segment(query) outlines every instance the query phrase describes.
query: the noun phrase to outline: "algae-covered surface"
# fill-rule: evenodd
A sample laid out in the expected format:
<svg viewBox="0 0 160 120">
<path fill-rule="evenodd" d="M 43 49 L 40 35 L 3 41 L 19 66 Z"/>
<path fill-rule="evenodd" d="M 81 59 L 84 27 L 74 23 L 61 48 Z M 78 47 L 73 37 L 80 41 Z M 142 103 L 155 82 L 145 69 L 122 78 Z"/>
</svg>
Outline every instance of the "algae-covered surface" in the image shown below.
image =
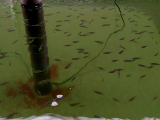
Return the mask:
<svg viewBox="0 0 160 120">
<path fill-rule="evenodd" d="M 153 117 L 160 118 L 159 108 L 160 109 L 159 93 L 160 89 L 159 85 L 160 71 L 160 57 L 159 53 L 160 37 L 160 29 L 157 24 L 160 18 L 159 14 L 158 5 L 159 1 L 136 2 L 132 1 L 132 4 L 125 2 L 122 3 L 117 1 L 118 8 L 113 1 L 107 2 L 84 1 L 56 2 L 51 0 L 48 4 L 44 2 L 43 11 L 44 9 L 45 26 L 47 37 L 48 54 L 52 79 L 52 81 L 50 82 L 59 83 L 63 82 L 75 74 L 75 76 L 72 80 L 60 85 L 53 84 L 53 90 L 46 96 L 39 96 L 34 92 L 30 56 L 28 49 L 27 41 L 23 19 L 22 10 L 19 2 L 12 1 L 3 1 L 0 5 L 0 74 L 0 116 L 4 117 L 12 113 L 17 112 L 12 118 L 23 117 L 28 117 L 34 115 L 38 116 L 47 113 L 52 113 L 59 114 L 63 116 L 79 116 L 90 117 L 119 118 L 123 119 L 126 118 L 137 120 L 146 117 Z M 46 102 L 56 98 L 57 95 L 63 95 L 62 99 L 57 101 L 58 105 L 57 106 L 45 105 Z M 150 7 L 154 9 L 149 10 Z M 20 91 L 22 88 L 24 92 Z"/>
</svg>

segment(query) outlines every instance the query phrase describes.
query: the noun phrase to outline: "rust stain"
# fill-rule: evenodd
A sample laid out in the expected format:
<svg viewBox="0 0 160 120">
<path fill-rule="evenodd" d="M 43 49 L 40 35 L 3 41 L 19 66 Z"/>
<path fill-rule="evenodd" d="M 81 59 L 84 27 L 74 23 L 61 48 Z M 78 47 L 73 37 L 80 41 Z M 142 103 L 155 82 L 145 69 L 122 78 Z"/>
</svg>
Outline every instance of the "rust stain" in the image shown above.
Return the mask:
<svg viewBox="0 0 160 120">
<path fill-rule="evenodd" d="M 21 96 L 22 97 L 21 102 L 17 102 L 16 109 L 29 108 L 27 109 L 38 108 L 44 108 L 49 106 L 44 104 L 51 100 L 56 98 L 57 95 L 63 95 L 64 98 L 68 96 L 68 95 L 74 87 L 75 86 L 65 87 L 61 88 L 60 86 L 56 86 L 56 88 L 53 88 L 49 94 L 45 96 L 38 96 L 34 91 L 33 84 L 34 86 L 34 80 L 30 78 L 27 81 L 23 82 L 24 81 L 20 79 L 16 80 L 13 84 L 10 85 L 9 83 L 6 87 L 6 91 L 5 89 L 4 94 L 10 99 L 9 97 L 17 98 Z M 58 73 L 57 70 L 58 66 L 52 65 L 50 69 L 51 69 L 52 78 L 53 77 L 58 77 Z M 23 89 L 29 92 L 20 93 L 19 90 L 19 89 Z"/>
<path fill-rule="evenodd" d="M 6 90 L 7 94 L 6 95 L 7 97 L 11 97 L 15 98 L 17 95 L 17 91 L 13 88 L 9 88 L 11 89 L 7 88 Z"/>
<path fill-rule="evenodd" d="M 51 75 L 53 78 L 58 77 L 58 65 L 53 65 L 50 67 L 51 73 Z"/>
<path fill-rule="evenodd" d="M 29 78 L 28 83 L 33 83 L 34 82 L 32 78 Z"/>
</svg>

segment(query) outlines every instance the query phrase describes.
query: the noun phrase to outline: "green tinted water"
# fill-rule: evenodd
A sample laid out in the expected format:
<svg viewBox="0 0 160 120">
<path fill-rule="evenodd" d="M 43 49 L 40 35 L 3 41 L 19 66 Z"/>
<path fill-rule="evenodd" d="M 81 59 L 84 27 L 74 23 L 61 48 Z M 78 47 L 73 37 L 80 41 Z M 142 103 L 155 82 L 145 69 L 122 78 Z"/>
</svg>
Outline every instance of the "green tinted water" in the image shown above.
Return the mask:
<svg viewBox="0 0 160 120">
<path fill-rule="evenodd" d="M 145 117 L 160 117 L 159 108 L 160 104 L 159 100 L 159 65 L 153 65 L 153 68 L 147 68 L 151 66 L 151 63 L 159 63 L 159 54 L 155 55 L 159 50 L 160 38 L 158 22 L 159 17 L 157 12 L 158 5 L 153 2 L 149 4 L 146 2 L 135 3 L 130 1 L 125 3 L 117 2 L 121 10 L 125 24 L 125 28 L 118 9 L 112 2 L 103 3 L 99 2 L 94 4 L 85 2 L 79 3 L 70 2 L 70 3 L 56 4 L 52 6 L 43 8 L 46 22 L 46 26 L 48 53 L 52 78 L 52 82 L 61 83 L 76 73 L 79 72 L 74 80 L 61 85 L 53 85 L 53 91 L 47 97 L 39 97 L 34 93 L 33 86 L 33 82 L 28 72 L 32 73 L 30 58 L 26 42 L 25 31 L 22 14 L 17 12 L 21 12 L 21 8 L 18 3 L 1 4 L 0 10 L 0 34 L 1 38 L 0 45 L 0 52 L 7 52 L 6 57 L 0 60 L 0 69 L 1 83 L 8 81 L 11 82 L 0 87 L 0 101 L 3 101 L 0 104 L 0 111 L 4 111 L 0 115 L 2 117 L 13 112 L 19 112 L 14 117 L 28 117 L 34 115 L 39 115 L 47 113 L 53 113 L 65 116 L 75 116 L 94 117 L 95 115 L 107 118 L 127 118 L 135 120 Z M 58 101 L 59 106 L 45 106 L 44 103 L 56 97 L 59 94 L 64 94 L 63 98 L 65 98 Z M 139 57 L 143 59 L 138 59 L 132 62 L 124 62 L 124 60 L 131 60 L 135 57 Z M 22 88 L 28 90 L 30 93 L 20 93 L 18 90 Z M 119 72 L 108 73 L 116 69 L 124 69 Z M 22 59 L 14 53 L 15 51 L 21 55 Z M 79 27 L 83 20 L 85 20 L 82 25 L 87 27 Z M 80 48 L 84 49 L 84 51 L 78 54 Z M 64 68 L 70 63 L 72 63 L 68 69 Z M 74 106 L 69 105 L 73 103 L 81 103 Z M 152 8 L 153 5 L 152 13 L 147 7 Z M 137 64 L 145 65 L 147 67 L 142 67 Z M 16 40 L 19 40 L 15 44 L 11 44 Z M 77 60 L 71 60 L 74 58 L 81 58 Z M 6 29 L 16 30 L 11 32 Z M 104 52 L 112 52 L 108 54 L 104 54 Z M 94 91 L 97 91 L 104 94 L 99 94 Z M 56 31 L 55 29 L 63 30 L 61 31 Z M 143 31 L 146 31 L 144 33 L 138 34 Z M 145 77 L 141 78 L 142 75 L 146 75 Z M 94 32 L 93 34 L 89 34 L 89 32 Z M 73 43 L 73 41 L 78 41 L 77 43 Z M 61 61 L 56 61 L 55 59 L 59 59 Z M 112 60 L 118 60 L 113 63 Z M 53 14 L 54 15 L 46 16 L 49 14 Z M 110 25 L 102 26 L 105 24 L 109 24 Z M 55 27 L 60 24 L 62 26 Z M 84 52 L 88 52 L 88 54 L 84 54 Z M 51 5 L 46 2 L 46 5 Z M 71 15 L 70 18 L 66 16 Z M 113 34 L 116 30 L 118 32 Z M 119 39 L 124 38 L 123 41 Z M 94 41 L 101 41 L 98 43 Z M 7 17 L 11 15 L 13 17 Z M 123 49 L 124 51 L 120 54 Z M 132 100 L 135 95 L 136 97 Z M 101 9 L 106 6 L 106 8 Z"/>
</svg>

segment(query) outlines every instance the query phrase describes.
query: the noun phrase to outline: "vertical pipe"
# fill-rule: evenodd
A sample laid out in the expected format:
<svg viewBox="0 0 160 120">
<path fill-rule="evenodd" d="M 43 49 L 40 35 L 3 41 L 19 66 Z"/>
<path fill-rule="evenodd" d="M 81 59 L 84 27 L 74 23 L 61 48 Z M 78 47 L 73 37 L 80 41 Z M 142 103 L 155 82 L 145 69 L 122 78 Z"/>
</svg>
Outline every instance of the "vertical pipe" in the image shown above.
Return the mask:
<svg viewBox="0 0 160 120">
<path fill-rule="evenodd" d="M 51 91 L 52 87 L 50 81 L 51 76 L 50 72 L 49 63 L 48 52 L 46 36 L 45 25 L 44 17 L 43 12 L 43 5 L 42 0 L 21 0 L 21 4 L 24 21 L 25 28 L 27 39 L 28 47 L 29 45 L 28 50 L 30 53 L 31 64 L 33 73 L 34 85 L 35 92 L 39 95 L 46 95 Z M 46 79 L 49 80 L 40 85 L 39 82 Z"/>
</svg>

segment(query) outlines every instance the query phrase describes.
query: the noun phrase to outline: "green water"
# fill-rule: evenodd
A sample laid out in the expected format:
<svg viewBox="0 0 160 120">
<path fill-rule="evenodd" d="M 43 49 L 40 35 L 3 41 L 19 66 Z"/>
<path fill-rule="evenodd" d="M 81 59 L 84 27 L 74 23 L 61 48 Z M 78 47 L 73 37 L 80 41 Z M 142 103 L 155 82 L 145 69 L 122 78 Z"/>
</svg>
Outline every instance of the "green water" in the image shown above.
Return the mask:
<svg viewBox="0 0 160 120">
<path fill-rule="evenodd" d="M 130 2 L 117 1 L 122 13 L 121 13 L 125 23 L 125 27 L 120 14 L 119 9 L 115 6 L 113 2 L 88 2 L 82 2 L 78 3 L 78 1 L 66 3 L 55 3 L 46 1 L 45 5 L 51 7 L 43 7 L 44 15 L 53 14 L 49 16 L 44 16 L 46 22 L 46 26 L 48 53 L 52 78 L 52 82 L 61 83 L 76 73 L 76 79 L 68 82 L 62 85 L 53 85 L 53 90 L 51 94 L 45 97 L 39 97 L 34 93 L 33 84 L 29 79 L 31 79 L 32 71 L 29 52 L 26 43 L 25 30 L 22 13 L 15 13 L 22 11 L 18 3 L 9 3 L 0 5 L 0 52 L 7 52 L 6 57 L 0 60 L 0 83 L 7 82 L 11 82 L 3 86 L 0 86 L 0 109 L 0 116 L 3 117 L 14 112 L 19 112 L 12 118 L 23 117 L 28 117 L 34 115 L 41 115 L 47 113 L 53 113 L 65 116 L 81 116 L 93 118 L 95 115 L 106 118 L 119 118 L 123 119 L 128 118 L 133 120 L 137 120 L 146 117 L 160 117 L 159 93 L 160 89 L 159 84 L 159 74 L 160 70 L 159 65 L 155 65 L 151 68 L 146 68 L 152 65 L 149 63 L 156 63 L 160 64 L 159 59 L 159 54 L 154 55 L 159 52 L 160 36 L 160 27 L 158 23 L 160 18 L 159 14 L 158 5 L 159 1 L 152 2 L 146 1 L 128 1 Z M 63 94 L 65 96 L 58 102 L 58 106 L 45 106 L 44 103 L 59 94 Z M 19 88 L 26 88 L 30 93 L 23 94 L 19 93 Z M 124 62 L 124 60 L 131 60 L 135 57 L 139 57 L 143 59 L 138 59 L 132 62 Z M 108 73 L 116 69 L 125 69 L 120 71 L 120 77 L 117 70 L 113 73 Z M 77 53 L 79 48 L 86 49 L 81 53 Z M 72 63 L 68 69 L 65 69 L 65 65 Z M 85 20 L 82 25 L 87 27 L 85 28 L 79 26 L 83 22 L 80 20 Z M 73 103 L 81 103 L 75 106 L 69 106 Z M 93 91 L 98 91 L 104 94 L 98 94 Z M 14 52 L 20 53 L 21 57 L 15 54 Z M 145 65 L 147 67 L 142 67 L 137 64 Z M 15 44 L 11 44 L 16 40 L 19 40 Z M 109 54 L 102 54 L 105 52 L 112 52 Z M 77 60 L 72 60 L 72 58 L 81 58 Z M 6 29 L 16 30 L 11 32 Z M 135 96 L 134 100 L 128 101 Z M 110 24 L 107 26 L 101 26 L 105 24 Z M 57 31 L 54 29 L 59 29 L 63 31 Z M 144 31 L 144 33 L 139 34 L 137 33 Z M 74 44 L 73 41 L 80 41 Z M 56 58 L 62 61 L 55 61 Z M 94 42 L 96 41 L 101 41 L 101 43 Z M 124 50 L 120 55 L 119 52 L 123 50 Z M 142 75 L 146 75 L 145 77 L 141 78 Z M 119 102 L 112 99 L 116 98 Z M 81 35 L 88 36 L 79 36 L 80 31 Z M 95 32 L 92 34 L 88 34 L 90 32 Z M 129 41 L 135 38 L 135 41 Z M 118 60 L 113 63 L 112 60 Z M 6 18 L 11 15 L 13 17 Z M 73 15 L 70 17 L 66 17 L 69 15 Z M 100 18 L 102 17 L 106 17 L 106 19 Z M 62 26 L 55 27 L 60 24 Z M 84 54 L 84 52 L 88 52 L 88 54 Z M 87 55 L 89 57 L 82 58 Z M 119 39 L 124 38 L 123 41 Z M 130 75 L 129 78 L 125 76 Z M 71 20 L 66 22 L 65 20 Z M 101 9 L 106 6 L 106 8 Z M 71 35 L 67 37 L 70 33 Z"/>
</svg>

